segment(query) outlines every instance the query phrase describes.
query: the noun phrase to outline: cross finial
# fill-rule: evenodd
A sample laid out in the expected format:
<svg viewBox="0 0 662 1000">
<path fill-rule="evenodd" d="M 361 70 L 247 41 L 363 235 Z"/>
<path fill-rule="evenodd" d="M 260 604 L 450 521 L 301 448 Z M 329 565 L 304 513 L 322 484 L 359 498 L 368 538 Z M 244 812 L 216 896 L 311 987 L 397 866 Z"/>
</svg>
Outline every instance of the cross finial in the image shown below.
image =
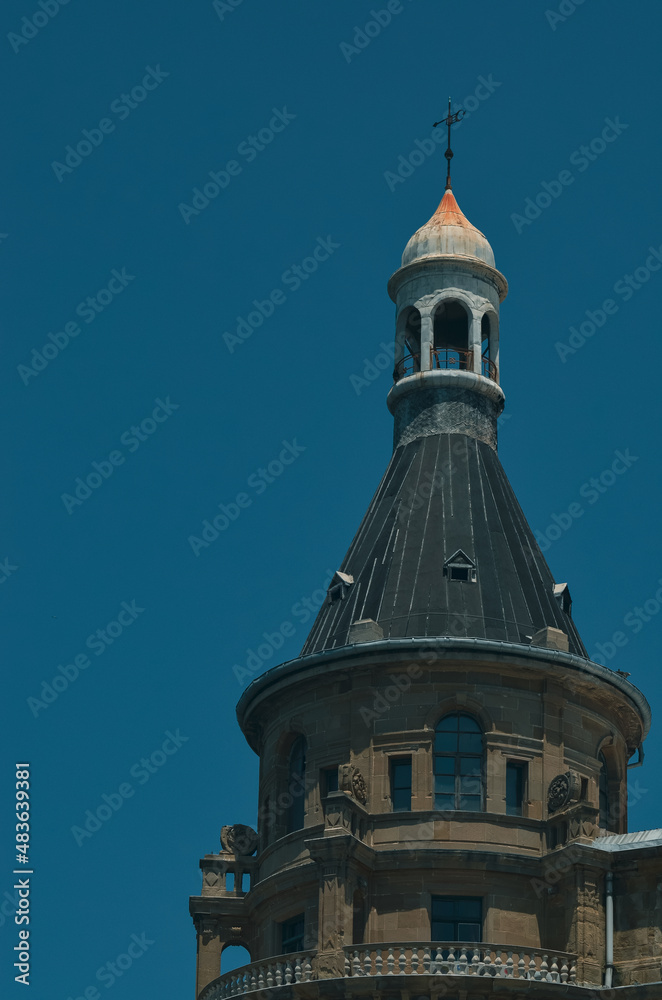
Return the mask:
<svg viewBox="0 0 662 1000">
<path fill-rule="evenodd" d="M 451 126 L 461 120 L 465 113 L 464 109 L 459 109 L 456 113 L 451 113 L 451 99 L 449 95 L 448 104 L 448 114 L 446 118 L 434 123 L 434 128 L 441 124 L 446 124 L 448 128 L 448 147 L 444 154 L 447 160 L 447 165 L 446 190 L 451 190 L 451 161 L 453 154 L 451 147 Z"/>
</svg>

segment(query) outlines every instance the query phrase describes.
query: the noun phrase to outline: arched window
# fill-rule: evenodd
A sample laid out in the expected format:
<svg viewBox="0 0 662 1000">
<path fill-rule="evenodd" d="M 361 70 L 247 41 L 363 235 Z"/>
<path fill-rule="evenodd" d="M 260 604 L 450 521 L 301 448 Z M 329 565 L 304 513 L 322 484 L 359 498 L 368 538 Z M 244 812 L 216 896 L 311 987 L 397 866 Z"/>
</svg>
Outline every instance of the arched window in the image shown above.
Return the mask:
<svg viewBox="0 0 662 1000">
<path fill-rule="evenodd" d="M 286 801 L 289 802 L 287 817 L 287 833 L 303 828 L 304 823 L 305 803 L 305 778 L 306 756 L 306 742 L 303 736 L 298 736 L 292 745 L 289 756 L 288 777 L 288 785 L 286 791 Z"/>
<path fill-rule="evenodd" d="M 599 783 L 599 829 L 604 830 L 609 830 L 609 815 L 610 811 L 609 792 L 609 776 L 607 762 L 604 754 L 600 751 L 598 758 L 600 764 Z"/>
<path fill-rule="evenodd" d="M 435 795 L 435 809 L 482 811 L 484 807 L 484 759 L 483 734 L 480 724 L 471 716 L 464 713 L 453 713 L 442 718 L 436 727 L 434 755 Z"/>
<path fill-rule="evenodd" d="M 486 313 L 481 320 L 481 354 L 484 359 L 490 359 L 490 320 Z"/>
<path fill-rule="evenodd" d="M 443 300 L 438 306 L 434 315 L 433 332 L 434 336 L 433 347 L 433 367 L 440 368 L 453 368 L 461 370 L 471 370 L 471 356 L 469 350 L 469 317 L 467 311 L 459 302 Z"/>
<path fill-rule="evenodd" d="M 497 369 L 493 355 L 495 352 L 493 322 L 486 313 L 481 320 L 481 372 L 484 376 L 492 379 L 496 381 L 497 377 Z"/>
<path fill-rule="evenodd" d="M 419 310 L 414 307 L 408 307 L 401 312 L 398 318 L 398 342 L 402 344 L 400 358 L 396 365 L 394 376 L 396 380 L 421 370 L 421 316 Z"/>
</svg>

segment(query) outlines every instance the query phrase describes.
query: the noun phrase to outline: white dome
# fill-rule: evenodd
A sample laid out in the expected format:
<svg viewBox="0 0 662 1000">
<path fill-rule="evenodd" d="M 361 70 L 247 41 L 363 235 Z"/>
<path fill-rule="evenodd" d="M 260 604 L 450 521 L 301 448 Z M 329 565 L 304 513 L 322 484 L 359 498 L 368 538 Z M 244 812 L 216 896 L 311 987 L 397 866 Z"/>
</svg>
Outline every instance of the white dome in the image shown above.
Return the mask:
<svg viewBox="0 0 662 1000">
<path fill-rule="evenodd" d="M 485 236 L 468 221 L 461 211 L 452 191 L 448 188 L 432 218 L 412 236 L 405 249 L 402 258 L 402 266 L 422 258 L 443 255 L 456 255 L 480 260 L 494 267 L 495 263 L 493 251 Z"/>
</svg>

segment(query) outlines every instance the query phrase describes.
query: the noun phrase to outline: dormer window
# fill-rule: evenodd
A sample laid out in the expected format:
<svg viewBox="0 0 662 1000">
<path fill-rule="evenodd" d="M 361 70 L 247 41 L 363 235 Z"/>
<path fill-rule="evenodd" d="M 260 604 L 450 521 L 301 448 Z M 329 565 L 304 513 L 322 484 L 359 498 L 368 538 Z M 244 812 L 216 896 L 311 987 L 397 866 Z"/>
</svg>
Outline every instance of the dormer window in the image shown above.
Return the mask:
<svg viewBox="0 0 662 1000">
<path fill-rule="evenodd" d="M 567 583 L 561 583 L 559 584 L 554 584 L 554 595 L 560 608 L 566 615 L 571 615 L 572 601 Z"/>
<path fill-rule="evenodd" d="M 344 600 L 349 589 L 354 582 L 353 576 L 336 570 L 327 592 L 327 602 L 331 604 L 339 600 Z"/>
<path fill-rule="evenodd" d="M 461 549 L 460 549 L 444 563 L 444 574 L 451 581 L 458 582 L 477 583 L 477 572 L 476 563 L 465 554 Z"/>
</svg>

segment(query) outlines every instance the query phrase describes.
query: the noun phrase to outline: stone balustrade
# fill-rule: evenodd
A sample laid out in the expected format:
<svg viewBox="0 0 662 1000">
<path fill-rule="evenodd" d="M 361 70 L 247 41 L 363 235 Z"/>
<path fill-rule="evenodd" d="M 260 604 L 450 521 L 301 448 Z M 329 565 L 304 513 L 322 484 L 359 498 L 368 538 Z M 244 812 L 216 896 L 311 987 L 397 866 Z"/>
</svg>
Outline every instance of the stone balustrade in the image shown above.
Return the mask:
<svg viewBox="0 0 662 1000">
<path fill-rule="evenodd" d="M 345 948 L 345 976 L 422 975 L 474 975 L 572 984 L 576 982 L 575 956 L 563 953 L 545 953 L 542 949 L 512 948 L 489 944 L 474 945 L 457 943 L 412 944 L 387 944 Z"/>
<path fill-rule="evenodd" d="M 317 977 L 313 971 L 312 964 L 313 952 L 293 955 L 281 956 L 245 966 L 224 975 L 210 983 L 199 995 L 198 1000 L 219 1000 L 261 990 L 302 982 L 309 982 Z"/>
<path fill-rule="evenodd" d="M 344 978 L 425 975 L 474 976 L 535 981 L 576 985 L 576 958 L 571 954 L 526 948 L 509 948 L 494 944 L 428 943 L 387 943 L 344 947 Z M 220 977 L 208 985 L 200 994 L 198 1000 L 220 1000 L 254 992 L 318 979 L 314 952 L 281 956 L 248 965 Z"/>
</svg>

